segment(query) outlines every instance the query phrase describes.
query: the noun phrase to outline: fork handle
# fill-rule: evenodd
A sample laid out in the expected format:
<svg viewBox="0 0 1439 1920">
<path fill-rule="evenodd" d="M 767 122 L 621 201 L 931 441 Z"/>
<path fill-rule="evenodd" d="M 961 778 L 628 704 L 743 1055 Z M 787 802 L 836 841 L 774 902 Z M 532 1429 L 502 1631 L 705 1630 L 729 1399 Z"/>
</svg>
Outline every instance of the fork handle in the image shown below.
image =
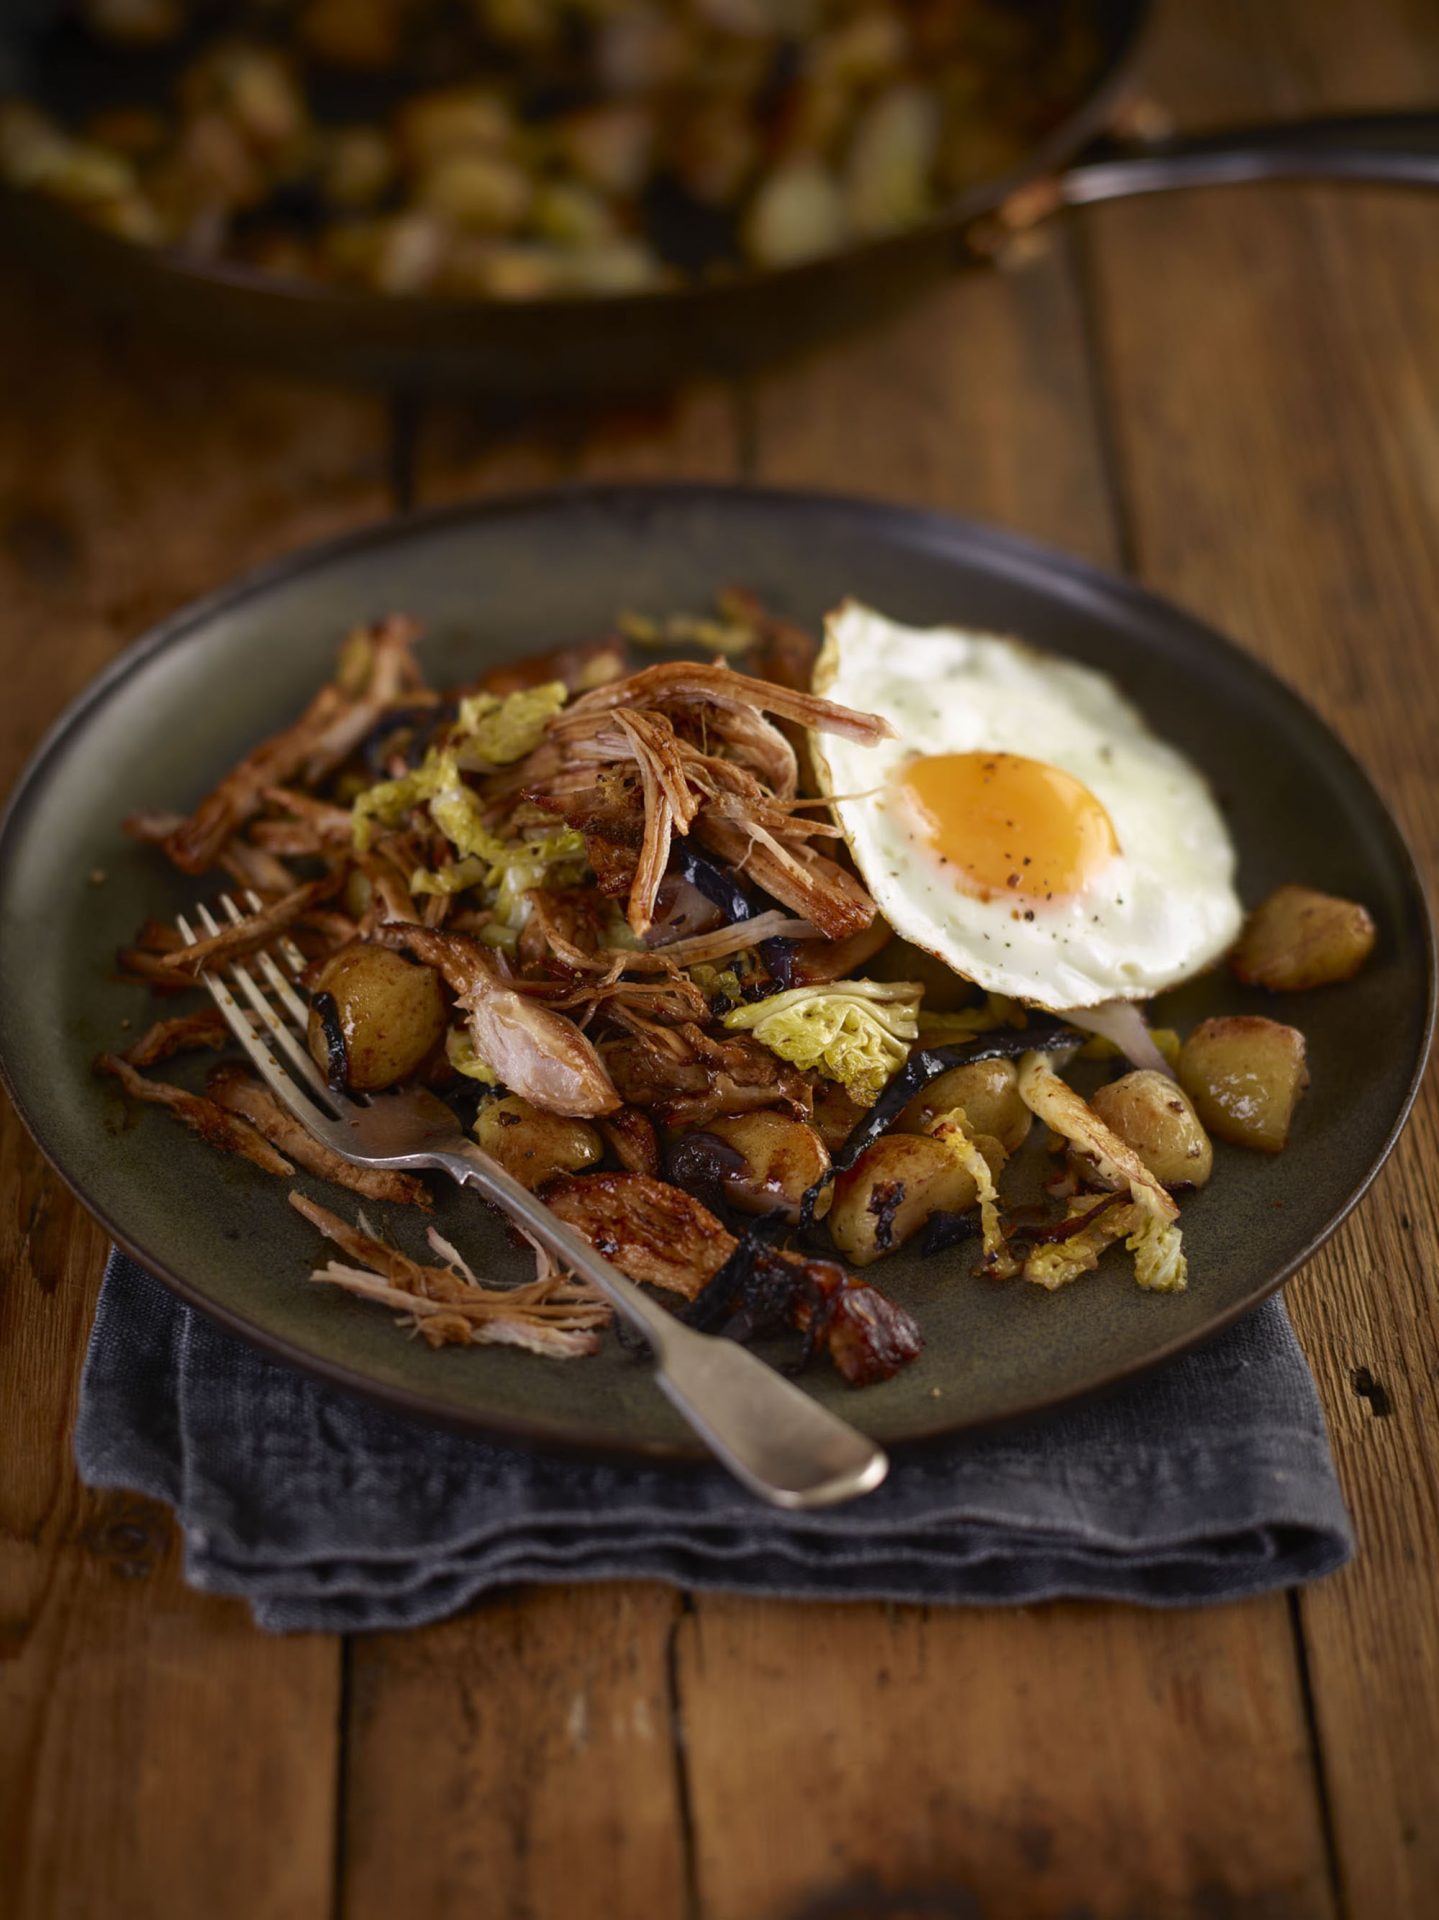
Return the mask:
<svg viewBox="0 0 1439 1920">
<path fill-rule="evenodd" d="M 697 1333 L 656 1303 L 481 1149 L 468 1144 L 462 1149 L 433 1156 L 461 1184 L 472 1186 L 502 1209 L 568 1269 L 594 1286 L 653 1349 L 660 1389 L 715 1454 L 741 1482 L 769 1503 L 792 1510 L 831 1505 L 872 1490 L 885 1479 L 889 1461 L 880 1447 L 733 1340 Z"/>
</svg>

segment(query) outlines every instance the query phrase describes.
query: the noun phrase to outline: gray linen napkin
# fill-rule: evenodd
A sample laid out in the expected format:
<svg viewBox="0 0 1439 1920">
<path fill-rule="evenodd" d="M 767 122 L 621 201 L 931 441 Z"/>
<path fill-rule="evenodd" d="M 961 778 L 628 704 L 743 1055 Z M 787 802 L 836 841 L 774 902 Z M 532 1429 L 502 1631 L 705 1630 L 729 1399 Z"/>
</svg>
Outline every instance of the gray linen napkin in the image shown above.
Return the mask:
<svg viewBox="0 0 1439 1920">
<path fill-rule="evenodd" d="M 1160 1605 L 1223 1601 L 1315 1578 L 1345 1563 L 1353 1541 L 1313 1383 L 1277 1299 L 1204 1347 L 1124 1388 L 1045 1420 L 900 1456 L 885 1487 L 852 1507 L 796 1517 L 766 1509 L 719 1471 L 612 1466 L 521 1452 L 412 1425 L 275 1364 L 179 1303 L 152 1277 L 118 1252 L 112 1255 L 87 1356 L 75 1444 L 81 1475 L 93 1486 L 130 1488 L 173 1505 L 183 1531 L 186 1576 L 196 1587 L 245 1597 L 259 1625 L 276 1631 L 389 1629 L 441 1618 L 492 1590 L 518 1583 L 637 1578 L 776 1596 L 992 1604 L 1083 1594 Z"/>
</svg>

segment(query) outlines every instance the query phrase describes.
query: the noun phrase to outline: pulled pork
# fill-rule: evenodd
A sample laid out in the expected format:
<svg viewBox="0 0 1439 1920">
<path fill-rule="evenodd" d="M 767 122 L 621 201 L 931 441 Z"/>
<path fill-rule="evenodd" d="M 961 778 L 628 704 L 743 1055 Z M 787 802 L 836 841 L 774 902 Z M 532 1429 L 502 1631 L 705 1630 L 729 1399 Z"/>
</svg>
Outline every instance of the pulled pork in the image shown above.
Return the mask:
<svg viewBox="0 0 1439 1920">
<path fill-rule="evenodd" d="M 811 1346 L 824 1348 L 849 1384 L 862 1385 L 889 1377 L 921 1352 L 923 1340 L 910 1316 L 870 1284 L 831 1261 L 813 1259 L 748 1240 L 741 1242 L 700 1202 L 679 1189 L 634 1172 L 555 1176 L 540 1190 L 543 1200 L 633 1280 L 658 1285 L 704 1307 L 691 1317 L 709 1326 L 750 1333 L 782 1322 L 802 1332 Z"/>
<path fill-rule="evenodd" d="M 316 1010 L 368 1064 L 367 1091 L 406 1081 L 480 1096 L 503 1089 L 508 1120 L 531 1129 L 537 1154 L 554 1131 L 556 1168 L 603 1153 L 608 1170 L 553 1183 L 553 1204 L 631 1275 L 706 1304 L 734 1326 L 781 1321 L 828 1350 L 847 1379 L 879 1378 L 919 1349 L 905 1315 L 831 1263 L 749 1247 L 688 1193 L 660 1178 L 677 1133 L 765 1109 L 807 1121 L 824 1082 L 721 1020 L 739 1004 L 850 971 L 889 938 L 824 812 L 803 795 L 807 729 L 877 742 L 888 726 L 803 690 L 813 640 L 734 594 L 738 657 L 775 664 L 768 680 L 715 664 L 664 662 L 630 673 L 621 641 L 586 642 L 445 691 L 425 686 L 414 654 L 419 628 L 399 617 L 355 630 L 343 644 L 333 674 L 294 723 L 250 750 L 189 816 L 149 809 L 126 822 L 133 838 L 160 847 L 183 873 L 227 875 L 252 912 L 188 947 L 173 926 L 150 921 L 119 958 L 124 974 L 160 993 L 193 991 L 197 977 L 286 937 L 310 963 L 303 981 L 329 996 Z M 558 1356 L 592 1351 L 609 1310 L 547 1263 L 528 1288 L 487 1288 L 431 1230 L 436 1263 L 416 1260 L 295 1192 L 293 1204 L 338 1250 L 314 1278 L 391 1307 L 431 1343 L 511 1344 Z M 245 1065 L 219 1063 L 202 1095 L 140 1073 L 181 1051 L 226 1046 L 229 1029 L 209 1007 L 153 1023 L 124 1056 L 99 1061 L 135 1098 L 165 1106 L 202 1137 L 282 1178 L 302 1170 L 376 1202 L 427 1208 L 427 1186 L 404 1172 L 357 1168 L 317 1140 Z"/>
<path fill-rule="evenodd" d="M 363 1224 L 353 1227 L 323 1207 L 292 1190 L 289 1203 L 349 1258 L 314 1269 L 311 1278 L 398 1310 L 400 1324 L 412 1328 L 431 1345 L 510 1345 L 553 1358 L 574 1358 L 596 1351 L 599 1331 L 610 1319 L 610 1308 L 581 1283 L 555 1271 L 531 1283 L 503 1290 L 483 1286 L 454 1247 L 431 1228 L 427 1237 L 444 1264 L 420 1263 L 375 1237 Z"/>
<path fill-rule="evenodd" d="M 637 936 L 649 932 L 674 837 L 691 834 L 830 939 L 841 939 L 870 925 L 876 908 L 857 879 L 814 844 L 836 830 L 791 809 L 797 789 L 797 758 L 791 742 L 765 716 L 770 713 L 809 728 L 874 743 L 890 734 L 887 723 L 814 696 L 713 666 L 666 662 L 580 697 L 552 722 L 546 747 L 560 747 L 526 785 L 526 795 L 582 832 L 601 890 L 626 896 L 627 919 Z"/>
</svg>

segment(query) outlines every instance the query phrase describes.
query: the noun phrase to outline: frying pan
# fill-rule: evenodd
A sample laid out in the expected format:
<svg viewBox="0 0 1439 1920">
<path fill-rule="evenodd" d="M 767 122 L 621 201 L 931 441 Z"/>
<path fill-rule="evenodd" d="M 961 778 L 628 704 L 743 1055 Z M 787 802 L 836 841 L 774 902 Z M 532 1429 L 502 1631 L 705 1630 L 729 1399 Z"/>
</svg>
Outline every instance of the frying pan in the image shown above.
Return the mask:
<svg viewBox="0 0 1439 1920">
<path fill-rule="evenodd" d="M 872 324 L 957 267 L 989 263 L 1004 232 L 1064 207 L 1177 188 L 1269 180 L 1339 181 L 1439 187 L 1439 111 L 1316 118 L 1136 143 L 1110 133 L 1128 88 L 1152 0 L 1092 0 L 1098 77 L 1070 114 L 1030 150 L 1021 166 L 969 189 L 942 212 L 911 229 L 800 265 L 742 272 L 721 281 L 627 295 L 507 303 L 370 293 L 278 278 L 243 266 L 131 246 L 38 197 L 0 191 L 0 218 L 15 243 L 84 298 L 265 362 L 325 377 L 403 389 L 461 387 L 505 398 L 629 394 L 668 387 L 698 373 L 738 374 Z M 23 72 L 23 37 L 12 20 L 4 28 L 11 66 Z M 31 0 L 26 15 L 44 14 Z"/>
</svg>

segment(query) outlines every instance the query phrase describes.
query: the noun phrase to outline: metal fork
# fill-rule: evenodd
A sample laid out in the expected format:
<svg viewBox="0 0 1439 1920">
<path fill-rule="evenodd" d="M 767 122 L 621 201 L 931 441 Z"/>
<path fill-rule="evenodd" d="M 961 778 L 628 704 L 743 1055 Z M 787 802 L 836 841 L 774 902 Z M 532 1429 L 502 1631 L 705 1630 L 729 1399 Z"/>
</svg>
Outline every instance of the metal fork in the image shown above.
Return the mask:
<svg viewBox="0 0 1439 1920">
<path fill-rule="evenodd" d="M 325 1145 L 356 1165 L 384 1168 L 437 1168 L 496 1204 L 565 1267 L 594 1286 L 652 1349 L 658 1387 L 730 1471 L 757 1495 L 782 1508 L 801 1509 L 834 1504 L 871 1491 L 885 1479 L 889 1463 L 882 1449 L 733 1340 L 697 1333 L 656 1303 L 468 1138 L 446 1103 L 424 1089 L 410 1088 L 357 1098 L 333 1090 L 307 1050 L 308 1006 L 295 987 L 306 963 L 294 943 L 283 937 L 250 956 L 264 984 L 242 959 L 199 975 L 259 1074 L 292 1114 Z M 227 894 L 219 902 L 233 925 L 248 917 Z M 207 935 L 222 931 L 212 914 L 202 905 L 195 913 Z M 189 945 L 201 938 L 182 915 L 177 926 Z"/>
</svg>

